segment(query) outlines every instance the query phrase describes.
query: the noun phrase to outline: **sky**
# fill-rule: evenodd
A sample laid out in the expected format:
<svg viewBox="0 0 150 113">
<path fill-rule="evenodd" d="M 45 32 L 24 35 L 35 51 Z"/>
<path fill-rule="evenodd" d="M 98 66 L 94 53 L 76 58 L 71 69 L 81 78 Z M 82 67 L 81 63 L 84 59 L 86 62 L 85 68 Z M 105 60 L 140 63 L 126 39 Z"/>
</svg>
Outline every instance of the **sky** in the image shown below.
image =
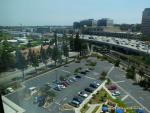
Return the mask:
<svg viewBox="0 0 150 113">
<path fill-rule="evenodd" d="M 129 23 L 127 24 L 141 23 L 142 13 L 145 7 L 146 8 L 150 7 L 150 0 L 0 0 L 0 26 L 9 26 L 24 25 L 28 26 L 29 25 L 33 26 L 40 25 L 72 25 L 74 21 L 79 21 L 85 19 L 93 19 L 97 20 L 103 18 L 112 18 L 114 21 L 114 23 Z"/>
</svg>

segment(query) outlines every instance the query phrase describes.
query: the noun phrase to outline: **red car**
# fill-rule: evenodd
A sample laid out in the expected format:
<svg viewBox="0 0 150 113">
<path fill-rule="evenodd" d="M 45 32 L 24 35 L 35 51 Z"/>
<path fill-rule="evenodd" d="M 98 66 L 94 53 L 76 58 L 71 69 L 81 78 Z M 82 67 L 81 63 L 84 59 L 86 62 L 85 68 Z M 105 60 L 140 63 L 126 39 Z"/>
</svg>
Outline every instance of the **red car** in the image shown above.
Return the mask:
<svg viewBox="0 0 150 113">
<path fill-rule="evenodd" d="M 66 87 L 69 85 L 65 82 L 60 83 Z"/>
<path fill-rule="evenodd" d="M 116 90 L 117 88 L 117 86 L 113 84 L 109 86 L 108 85 L 108 90 Z"/>
</svg>

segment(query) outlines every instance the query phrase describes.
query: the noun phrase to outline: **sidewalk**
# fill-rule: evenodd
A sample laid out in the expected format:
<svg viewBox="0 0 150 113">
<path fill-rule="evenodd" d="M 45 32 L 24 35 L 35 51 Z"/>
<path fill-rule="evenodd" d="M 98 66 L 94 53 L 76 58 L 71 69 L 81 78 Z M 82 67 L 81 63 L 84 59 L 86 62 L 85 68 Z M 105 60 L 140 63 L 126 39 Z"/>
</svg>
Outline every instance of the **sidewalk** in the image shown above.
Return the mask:
<svg viewBox="0 0 150 113">
<path fill-rule="evenodd" d="M 11 82 L 13 78 L 22 77 L 22 72 L 19 70 L 17 70 L 13 72 L 8 73 L 10 72 L 5 72 L 4 74 L 5 76 L 0 78 L 0 85 L 6 84 Z M 25 76 L 30 76 L 28 75 L 26 74 L 35 70 L 35 68 L 33 67 L 28 67 L 25 71 Z M 39 67 L 36 68 L 39 69 L 45 67 L 45 66 L 42 62 L 41 64 L 40 62 Z M 49 61 L 47 65 L 50 65 L 54 63 L 54 61 L 50 61 L 50 63 Z M 68 59 L 69 62 L 71 59 L 70 57 L 70 60 Z M 64 57 L 63 59 L 65 59 Z M 2 72 L 2 74 L 3 74 L 3 73 Z"/>
<path fill-rule="evenodd" d="M 92 112 L 95 108 L 96 107 L 101 105 L 97 104 L 91 104 L 90 106 L 89 104 L 89 109 L 85 112 L 88 113 L 92 113 Z"/>
</svg>

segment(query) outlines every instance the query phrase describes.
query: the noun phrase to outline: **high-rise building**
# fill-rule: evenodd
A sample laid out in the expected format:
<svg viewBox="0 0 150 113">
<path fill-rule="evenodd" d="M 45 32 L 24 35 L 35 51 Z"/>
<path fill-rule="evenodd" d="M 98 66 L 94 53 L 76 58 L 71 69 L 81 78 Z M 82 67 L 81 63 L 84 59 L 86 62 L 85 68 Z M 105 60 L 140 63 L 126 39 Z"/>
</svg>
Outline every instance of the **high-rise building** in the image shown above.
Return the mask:
<svg viewBox="0 0 150 113">
<path fill-rule="evenodd" d="M 84 20 L 80 21 L 80 26 L 82 27 L 86 26 L 87 27 L 92 27 L 96 26 L 97 22 L 96 20 L 92 19 L 86 19 L 88 20 Z"/>
<path fill-rule="evenodd" d="M 80 22 L 74 22 L 73 25 L 74 30 L 75 29 L 79 29 L 80 27 Z"/>
<path fill-rule="evenodd" d="M 146 8 L 143 12 L 142 21 L 142 32 L 143 36 L 150 36 L 150 8 Z"/>
<path fill-rule="evenodd" d="M 108 18 L 104 18 L 97 21 L 97 26 L 108 27 L 109 26 L 113 26 L 113 20 Z"/>
</svg>

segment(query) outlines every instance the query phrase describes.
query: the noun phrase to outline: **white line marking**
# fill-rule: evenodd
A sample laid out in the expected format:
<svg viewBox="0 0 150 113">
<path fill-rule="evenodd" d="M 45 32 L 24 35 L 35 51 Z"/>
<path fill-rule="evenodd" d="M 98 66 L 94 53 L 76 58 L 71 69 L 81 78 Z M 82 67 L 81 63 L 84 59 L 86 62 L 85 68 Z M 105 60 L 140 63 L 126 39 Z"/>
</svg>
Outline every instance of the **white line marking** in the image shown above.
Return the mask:
<svg viewBox="0 0 150 113">
<path fill-rule="evenodd" d="M 130 95 L 126 95 L 121 99 L 123 101 Z"/>
<path fill-rule="evenodd" d="M 53 102 L 56 103 L 54 104 L 61 105 L 61 104 L 57 102 Z"/>
<path fill-rule="evenodd" d="M 96 80 L 97 79 L 87 76 L 85 76 L 85 78 L 92 79 L 92 80 Z"/>
<path fill-rule="evenodd" d="M 108 72 L 107 75 L 108 77 L 109 75 L 114 68 L 114 66 L 112 66 Z"/>
<path fill-rule="evenodd" d="M 115 81 L 117 82 L 113 82 L 116 83 L 121 83 L 126 81 Z"/>
<path fill-rule="evenodd" d="M 62 71 L 70 74 L 71 72 L 64 70 L 60 70 Z"/>
</svg>

